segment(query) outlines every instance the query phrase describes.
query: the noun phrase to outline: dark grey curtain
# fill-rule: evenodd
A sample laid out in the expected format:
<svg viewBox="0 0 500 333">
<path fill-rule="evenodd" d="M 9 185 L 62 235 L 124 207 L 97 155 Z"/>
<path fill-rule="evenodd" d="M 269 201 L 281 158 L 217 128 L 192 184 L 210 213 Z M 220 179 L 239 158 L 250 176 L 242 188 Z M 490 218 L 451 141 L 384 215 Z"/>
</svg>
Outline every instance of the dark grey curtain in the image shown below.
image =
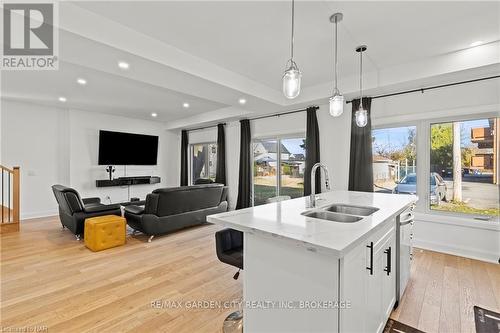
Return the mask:
<svg viewBox="0 0 500 333">
<path fill-rule="evenodd" d="M 226 158 L 225 137 L 225 133 L 224 124 L 218 124 L 217 127 L 218 131 L 217 138 L 217 156 L 216 173 L 216 177 L 215 182 L 217 183 L 226 184 Z"/>
<path fill-rule="evenodd" d="M 360 103 L 360 99 L 356 99 L 352 101 L 351 137 L 350 148 L 349 188 L 352 191 L 356 191 L 373 192 L 373 169 L 372 146 L 371 123 L 371 98 L 363 98 L 363 106 L 368 112 L 368 121 L 366 127 L 357 127 L 355 119 L 355 113 L 358 108 Z"/>
<path fill-rule="evenodd" d="M 306 132 L 306 140 L 305 144 L 306 154 L 306 161 L 304 177 L 304 195 L 311 195 L 311 170 L 314 164 L 320 162 L 320 146 L 319 131 L 316 114 L 317 107 L 310 107 L 307 109 Z M 316 193 L 321 193 L 321 172 L 317 172 L 316 175 L 316 184 L 315 182 Z"/>
<path fill-rule="evenodd" d="M 187 186 L 188 184 L 188 133 L 186 130 L 182 130 L 181 135 L 181 166 L 180 185 L 183 186 Z"/>
<path fill-rule="evenodd" d="M 241 134 L 240 137 L 240 153 L 239 172 L 238 195 L 236 209 L 246 208 L 251 206 L 251 140 L 250 121 L 247 119 L 240 121 Z"/>
</svg>

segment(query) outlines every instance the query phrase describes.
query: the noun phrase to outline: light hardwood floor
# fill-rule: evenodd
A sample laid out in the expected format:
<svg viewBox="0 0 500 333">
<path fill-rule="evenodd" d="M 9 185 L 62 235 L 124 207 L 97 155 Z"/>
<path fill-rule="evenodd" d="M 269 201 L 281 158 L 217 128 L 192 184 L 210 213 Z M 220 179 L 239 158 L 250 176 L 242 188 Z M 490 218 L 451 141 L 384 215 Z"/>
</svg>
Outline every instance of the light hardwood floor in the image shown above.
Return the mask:
<svg viewBox="0 0 500 333">
<path fill-rule="evenodd" d="M 235 269 L 219 262 L 215 254 L 214 233 L 220 227 L 209 225 L 189 229 L 166 236 L 156 238 L 148 244 L 144 235 L 128 236 L 127 245 L 95 253 L 90 251 L 67 230 L 61 230 L 58 217 L 21 221 L 21 232 L 1 235 L 1 264 L 1 327 L 46 327 L 48 332 L 220 332 L 223 320 L 233 309 L 154 308 L 150 305 L 154 300 L 191 302 L 198 301 L 237 301 L 242 295 L 242 279 L 232 280 Z M 391 316 L 395 319 L 428 332 L 474 332 L 472 305 L 479 305 L 498 312 L 500 307 L 500 265 L 493 264 L 427 251 L 416 250 L 411 281 L 400 306 Z"/>
</svg>

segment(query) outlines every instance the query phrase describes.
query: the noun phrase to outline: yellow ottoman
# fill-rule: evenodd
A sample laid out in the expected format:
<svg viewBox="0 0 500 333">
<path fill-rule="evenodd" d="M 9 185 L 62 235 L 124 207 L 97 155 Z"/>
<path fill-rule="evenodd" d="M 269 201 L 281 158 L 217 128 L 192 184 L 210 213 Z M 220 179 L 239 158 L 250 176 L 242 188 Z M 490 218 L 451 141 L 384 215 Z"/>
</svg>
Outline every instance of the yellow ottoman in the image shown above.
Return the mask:
<svg viewBox="0 0 500 333">
<path fill-rule="evenodd" d="M 85 246 L 94 251 L 99 251 L 125 244 L 126 228 L 126 219 L 122 217 L 114 215 L 107 215 L 103 216 L 85 219 L 84 238 Z"/>
</svg>

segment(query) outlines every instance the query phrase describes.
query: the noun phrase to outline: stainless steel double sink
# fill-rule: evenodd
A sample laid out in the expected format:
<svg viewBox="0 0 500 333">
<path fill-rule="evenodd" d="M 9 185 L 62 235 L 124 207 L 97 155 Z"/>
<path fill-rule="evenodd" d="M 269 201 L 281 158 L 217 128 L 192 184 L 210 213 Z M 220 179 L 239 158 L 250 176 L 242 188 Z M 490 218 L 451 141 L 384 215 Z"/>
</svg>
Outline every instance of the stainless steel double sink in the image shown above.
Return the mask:
<svg viewBox="0 0 500 333">
<path fill-rule="evenodd" d="M 306 211 L 300 214 L 309 217 L 314 218 L 336 222 L 346 223 L 350 223 L 357 222 L 363 219 L 363 217 L 369 216 L 379 210 L 379 208 L 367 206 L 359 206 L 343 204 L 332 204 L 327 206 Z"/>
</svg>

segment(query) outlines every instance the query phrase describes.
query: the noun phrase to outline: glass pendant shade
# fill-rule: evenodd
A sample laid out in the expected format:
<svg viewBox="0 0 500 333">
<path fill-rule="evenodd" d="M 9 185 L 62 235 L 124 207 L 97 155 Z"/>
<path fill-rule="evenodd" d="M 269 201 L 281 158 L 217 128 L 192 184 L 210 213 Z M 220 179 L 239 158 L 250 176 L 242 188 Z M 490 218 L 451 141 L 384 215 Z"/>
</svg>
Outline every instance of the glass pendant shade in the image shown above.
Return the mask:
<svg viewBox="0 0 500 333">
<path fill-rule="evenodd" d="M 366 45 L 362 45 L 358 47 L 357 46 L 356 50 L 360 55 L 360 79 L 359 83 L 360 87 L 360 98 L 359 96 L 360 104 L 358 109 L 355 113 L 355 117 L 356 125 L 359 127 L 364 127 L 367 125 L 368 119 L 368 113 L 366 109 L 364 109 L 363 104 L 363 76 L 362 78 L 363 70 L 363 52 L 366 51 L 367 47 Z"/>
<path fill-rule="evenodd" d="M 336 117 L 342 115 L 344 106 L 344 96 L 341 95 L 337 89 L 336 91 L 334 91 L 333 95 L 329 100 L 329 111 L 331 116 Z"/>
<path fill-rule="evenodd" d="M 361 105 L 360 107 L 355 113 L 355 117 L 356 125 L 359 127 L 365 127 L 367 124 L 368 119 L 368 115 L 367 110 L 365 110 Z"/>
<path fill-rule="evenodd" d="M 285 71 L 283 77 L 283 92 L 285 97 L 289 99 L 293 99 L 297 97 L 300 93 L 301 85 L 301 78 L 302 74 L 297 67 L 293 65 Z"/>
</svg>

